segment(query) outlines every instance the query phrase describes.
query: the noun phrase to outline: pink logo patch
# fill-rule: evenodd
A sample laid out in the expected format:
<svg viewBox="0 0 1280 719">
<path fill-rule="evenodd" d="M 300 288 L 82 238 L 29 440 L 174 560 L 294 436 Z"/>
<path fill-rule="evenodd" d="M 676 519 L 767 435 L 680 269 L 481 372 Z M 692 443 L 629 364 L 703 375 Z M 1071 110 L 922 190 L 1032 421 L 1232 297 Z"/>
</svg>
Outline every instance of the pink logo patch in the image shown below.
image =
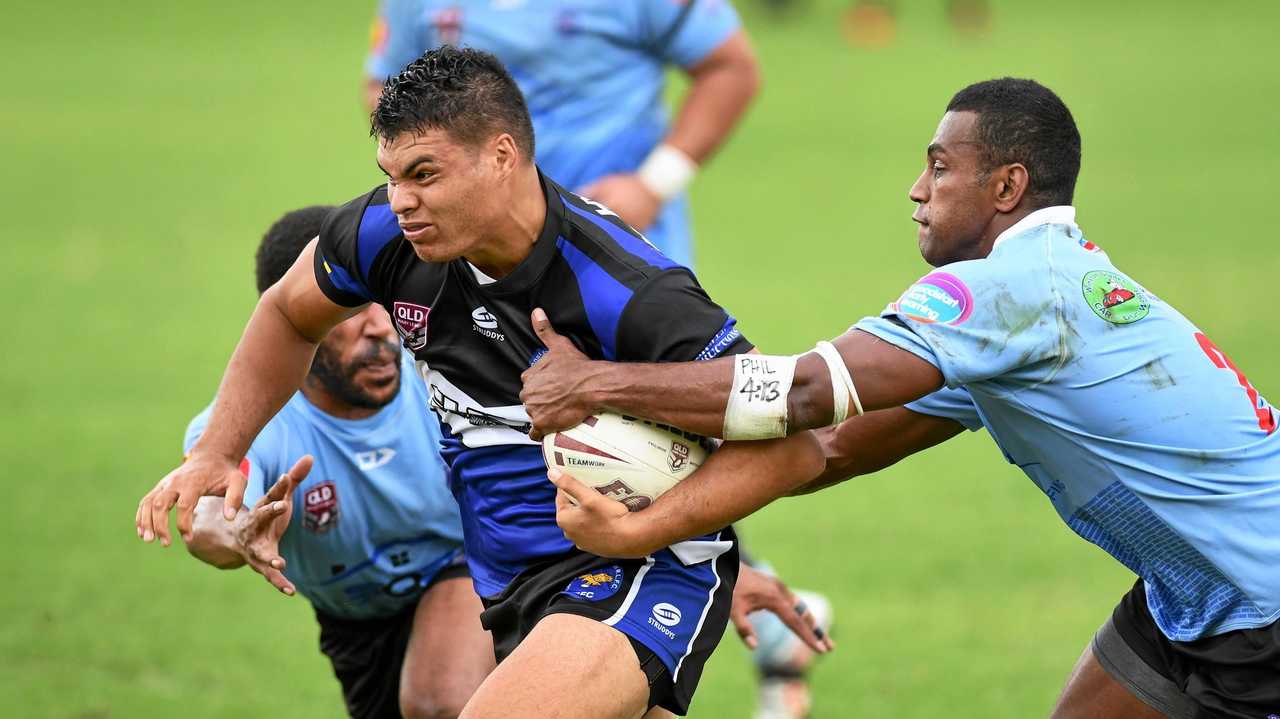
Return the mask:
<svg viewBox="0 0 1280 719">
<path fill-rule="evenodd" d="M 909 288 L 891 307 L 892 311 L 918 322 L 957 325 L 967 320 L 972 313 L 974 301 L 971 293 L 965 284 L 956 276 L 943 272 L 934 272 L 922 278 Z"/>
<path fill-rule="evenodd" d="M 393 305 L 393 318 L 395 326 L 402 339 L 406 348 L 414 351 L 422 349 L 427 343 L 427 322 L 430 308 L 415 304 L 396 301 Z"/>
</svg>

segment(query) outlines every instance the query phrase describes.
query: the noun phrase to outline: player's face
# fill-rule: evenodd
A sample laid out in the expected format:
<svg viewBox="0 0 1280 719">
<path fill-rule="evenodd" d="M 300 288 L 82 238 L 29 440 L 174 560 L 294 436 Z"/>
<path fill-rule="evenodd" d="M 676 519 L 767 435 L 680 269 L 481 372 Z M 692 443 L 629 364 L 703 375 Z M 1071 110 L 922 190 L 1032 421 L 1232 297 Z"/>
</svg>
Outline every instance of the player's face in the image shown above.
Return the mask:
<svg viewBox="0 0 1280 719">
<path fill-rule="evenodd" d="M 371 304 L 365 310 L 334 327 L 318 348 L 311 370 L 311 376 L 321 384 L 325 390 L 346 404 L 355 407 L 374 409 L 387 405 L 394 398 L 399 388 L 400 376 L 400 349 L 395 330 L 387 313 L 380 305 Z"/>
<path fill-rule="evenodd" d="M 924 170 L 909 191 L 909 198 L 918 205 L 912 217 L 919 224 L 918 243 L 921 254 L 930 265 L 939 266 L 953 262 L 984 257 L 990 250 L 990 241 L 985 238 L 987 228 L 996 214 L 990 180 L 981 183 L 981 149 L 976 132 L 977 114 L 970 112 L 949 112 L 944 115 L 928 148 Z"/>
<path fill-rule="evenodd" d="M 377 155 L 378 164 L 388 178 L 388 194 L 391 208 L 397 217 L 402 233 L 420 258 L 429 262 L 446 262 L 473 251 L 483 239 L 492 225 L 496 207 L 502 206 L 483 148 L 477 148 L 455 141 L 445 130 L 430 129 L 420 132 L 407 132 L 380 143 Z"/>
</svg>

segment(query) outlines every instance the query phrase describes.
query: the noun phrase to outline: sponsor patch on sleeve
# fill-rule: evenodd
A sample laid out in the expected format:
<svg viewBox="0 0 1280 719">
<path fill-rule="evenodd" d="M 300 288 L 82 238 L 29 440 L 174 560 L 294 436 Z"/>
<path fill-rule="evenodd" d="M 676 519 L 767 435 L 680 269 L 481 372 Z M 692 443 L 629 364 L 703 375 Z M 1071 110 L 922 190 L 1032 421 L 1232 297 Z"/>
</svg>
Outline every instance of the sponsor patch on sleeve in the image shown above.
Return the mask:
<svg viewBox="0 0 1280 719">
<path fill-rule="evenodd" d="M 934 272 L 922 278 L 904 292 L 898 300 L 889 306 L 888 311 L 921 323 L 957 325 L 967 320 L 971 315 L 974 303 L 972 293 L 959 277 L 943 272 Z"/>
</svg>

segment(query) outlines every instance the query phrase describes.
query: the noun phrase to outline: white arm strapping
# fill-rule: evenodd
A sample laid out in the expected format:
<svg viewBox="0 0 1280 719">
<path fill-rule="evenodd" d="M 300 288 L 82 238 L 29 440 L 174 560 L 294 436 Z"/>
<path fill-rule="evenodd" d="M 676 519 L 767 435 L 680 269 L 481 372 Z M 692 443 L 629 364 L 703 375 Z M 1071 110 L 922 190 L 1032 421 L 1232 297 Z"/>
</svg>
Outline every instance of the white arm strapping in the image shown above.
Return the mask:
<svg viewBox="0 0 1280 719">
<path fill-rule="evenodd" d="M 852 401 L 856 415 L 861 416 L 864 412 L 850 373 L 839 351 L 829 341 L 821 341 L 816 344 L 815 350 L 827 365 L 830 374 L 833 394 L 833 425 L 842 423 L 848 417 L 848 404 Z"/>
<path fill-rule="evenodd" d="M 754 354 L 744 354 L 734 357 L 734 376 L 725 412 L 723 438 L 727 440 L 752 440 L 786 437 L 788 418 L 787 399 L 793 382 L 797 358 L 793 356 L 774 356 Z"/>
</svg>

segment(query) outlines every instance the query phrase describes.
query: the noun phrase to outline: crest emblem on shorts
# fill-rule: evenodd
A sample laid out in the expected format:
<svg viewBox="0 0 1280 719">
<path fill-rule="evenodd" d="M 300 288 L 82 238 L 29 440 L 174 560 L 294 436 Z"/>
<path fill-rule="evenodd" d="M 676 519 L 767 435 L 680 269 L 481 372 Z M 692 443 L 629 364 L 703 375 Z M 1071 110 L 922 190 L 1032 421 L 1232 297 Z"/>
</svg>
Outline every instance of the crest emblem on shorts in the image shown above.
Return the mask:
<svg viewBox="0 0 1280 719">
<path fill-rule="evenodd" d="M 315 533 L 323 533 L 328 531 L 336 525 L 339 517 L 338 506 L 338 499 L 336 487 L 332 481 L 325 481 L 305 490 L 304 497 L 304 509 L 303 520 L 304 528 Z"/>
<path fill-rule="evenodd" d="M 1091 308 L 1101 319 L 1114 324 L 1129 324 L 1146 317 L 1149 312 L 1151 304 L 1147 295 L 1136 283 L 1121 274 L 1103 270 L 1086 272 L 1082 281 L 1082 293 Z"/>
<path fill-rule="evenodd" d="M 601 601 L 612 596 L 621 588 L 624 578 L 624 571 L 620 565 L 613 565 L 606 567 L 594 569 L 575 578 L 562 593 L 572 597 L 589 601 Z"/>
<path fill-rule="evenodd" d="M 404 302 L 395 301 L 393 305 L 393 318 L 394 324 L 406 348 L 412 351 L 420 350 L 427 345 L 427 323 L 430 307 Z"/>
<path fill-rule="evenodd" d="M 668 455 L 668 464 L 672 472 L 679 472 L 685 467 L 688 461 L 690 453 L 690 446 L 677 441 L 673 441 L 671 450 Z"/>
</svg>

